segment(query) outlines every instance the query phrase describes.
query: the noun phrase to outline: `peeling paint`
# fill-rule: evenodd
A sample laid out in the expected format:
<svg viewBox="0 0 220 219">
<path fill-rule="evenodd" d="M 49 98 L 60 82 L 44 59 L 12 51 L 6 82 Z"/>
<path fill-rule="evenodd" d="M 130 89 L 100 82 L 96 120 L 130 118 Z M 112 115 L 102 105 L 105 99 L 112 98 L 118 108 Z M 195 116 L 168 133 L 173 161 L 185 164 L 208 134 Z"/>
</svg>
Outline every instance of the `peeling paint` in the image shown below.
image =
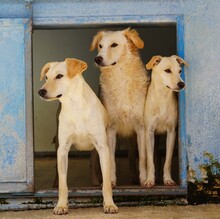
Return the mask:
<svg viewBox="0 0 220 219">
<path fill-rule="evenodd" d="M 193 168 L 189 167 L 188 172 L 188 200 L 190 204 L 199 204 L 209 202 L 214 202 L 219 203 L 220 201 L 220 162 L 216 159 L 214 155 L 206 151 L 203 154 L 205 163 L 201 165 L 200 164 L 199 169 L 201 177 L 200 178 L 196 178 L 196 173 L 193 169 Z"/>
</svg>

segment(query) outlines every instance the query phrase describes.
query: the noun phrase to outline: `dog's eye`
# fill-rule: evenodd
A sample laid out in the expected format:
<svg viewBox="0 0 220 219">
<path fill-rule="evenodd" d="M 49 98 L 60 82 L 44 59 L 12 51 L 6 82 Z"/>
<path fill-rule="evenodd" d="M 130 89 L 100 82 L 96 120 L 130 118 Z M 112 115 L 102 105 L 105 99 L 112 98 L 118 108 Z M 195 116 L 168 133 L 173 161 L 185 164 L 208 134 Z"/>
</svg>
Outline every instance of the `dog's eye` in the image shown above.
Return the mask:
<svg viewBox="0 0 220 219">
<path fill-rule="evenodd" d="M 171 70 L 170 69 L 166 69 L 165 72 L 167 73 L 171 73 Z"/>
<path fill-rule="evenodd" d="M 58 74 L 56 77 L 56 79 L 59 79 L 63 77 L 63 75 L 62 74 Z"/>
<path fill-rule="evenodd" d="M 103 45 L 99 44 L 99 48 L 102 48 L 102 46 Z"/>
<path fill-rule="evenodd" d="M 46 75 L 45 77 L 46 81 L 48 78 Z"/>
<path fill-rule="evenodd" d="M 179 75 L 182 71 L 181 69 L 179 72 Z"/>
<path fill-rule="evenodd" d="M 110 46 L 113 47 L 117 47 L 119 45 L 116 43 L 114 43 Z"/>
</svg>

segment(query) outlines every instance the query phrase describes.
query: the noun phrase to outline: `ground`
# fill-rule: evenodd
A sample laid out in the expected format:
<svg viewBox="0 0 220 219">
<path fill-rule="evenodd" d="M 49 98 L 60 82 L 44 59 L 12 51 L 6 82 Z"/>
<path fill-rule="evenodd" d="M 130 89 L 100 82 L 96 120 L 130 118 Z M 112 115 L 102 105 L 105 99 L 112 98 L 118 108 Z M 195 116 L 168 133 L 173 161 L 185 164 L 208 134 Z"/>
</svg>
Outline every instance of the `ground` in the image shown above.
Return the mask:
<svg viewBox="0 0 220 219">
<path fill-rule="evenodd" d="M 0 219 L 67 219 L 71 218 L 78 219 L 116 219 L 164 219 L 164 218 L 171 219 L 171 218 L 178 219 L 182 218 L 199 219 L 220 219 L 220 204 L 205 204 L 207 205 L 187 206 L 153 206 L 131 207 L 120 207 L 120 212 L 115 215 L 105 214 L 102 212 L 102 208 L 86 208 L 70 209 L 68 215 L 61 216 L 57 216 L 52 214 L 52 209 L 42 210 L 21 211 L 17 212 L 8 211 L 6 212 L 0 212 Z"/>
</svg>

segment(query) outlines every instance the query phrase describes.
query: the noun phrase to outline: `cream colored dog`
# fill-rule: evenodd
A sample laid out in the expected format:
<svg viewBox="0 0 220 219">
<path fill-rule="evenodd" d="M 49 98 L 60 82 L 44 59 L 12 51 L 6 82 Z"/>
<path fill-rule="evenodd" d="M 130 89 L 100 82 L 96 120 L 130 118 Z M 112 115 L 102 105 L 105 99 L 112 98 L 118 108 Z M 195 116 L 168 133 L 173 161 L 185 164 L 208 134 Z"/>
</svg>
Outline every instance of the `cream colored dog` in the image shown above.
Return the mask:
<svg viewBox="0 0 220 219">
<path fill-rule="evenodd" d="M 169 57 L 154 56 L 145 67 L 149 70 L 152 69 L 151 82 L 149 86 L 146 100 L 145 109 L 145 113 L 144 120 L 145 118 L 146 136 L 147 158 L 147 179 L 145 183 L 145 187 L 153 187 L 155 184 L 155 170 L 153 158 L 154 156 L 154 133 L 163 134 L 167 133 L 166 146 L 166 157 L 164 167 L 164 173 L 163 178 L 165 186 L 172 186 L 176 185 L 171 176 L 171 168 L 172 156 L 175 142 L 176 132 L 176 128 L 178 120 L 178 105 L 175 93 L 183 89 L 185 85 L 183 81 L 180 76 L 181 72 L 181 64 L 187 64 L 183 59 L 175 55 Z"/>
<path fill-rule="evenodd" d="M 139 55 L 138 49 L 142 49 L 144 47 L 144 43 L 141 39 L 136 31 L 128 28 L 122 31 L 100 31 L 93 39 L 90 50 L 98 49 L 98 54 L 95 58 L 95 62 L 101 71 L 100 84 L 101 82 L 101 95 L 109 117 L 109 120 L 107 128 L 107 134 L 108 142 L 111 152 L 111 175 L 112 185 L 116 187 L 116 171 L 115 158 L 116 136 L 117 133 L 123 136 L 129 136 L 136 132 L 138 145 L 139 155 L 140 182 L 143 186 L 146 179 L 145 146 L 145 132 L 143 114 L 144 116 L 144 107 L 147 89 L 147 84 L 149 80 L 147 77 L 146 70 Z"/>
<path fill-rule="evenodd" d="M 46 82 L 38 93 L 45 100 L 52 100 L 59 99 L 62 105 L 61 111 L 59 117 L 59 129 L 58 133 L 59 137 L 59 147 L 57 153 L 59 181 L 59 198 L 57 206 L 54 209 L 54 214 L 64 214 L 68 213 L 68 196 L 67 179 L 68 157 L 68 153 L 71 146 L 73 144 L 80 150 L 91 150 L 95 147 L 99 154 L 103 179 L 103 187 L 104 209 L 104 213 L 114 213 L 118 212 L 118 208 L 114 203 L 112 197 L 112 192 L 110 174 L 110 158 L 109 149 L 107 145 L 106 130 L 107 120 L 106 111 L 95 94 L 82 77 L 81 73 L 86 70 L 87 66 L 85 62 L 75 59 L 71 59 L 67 58 L 64 62 L 54 62 L 48 63 L 42 68 L 41 75 L 41 81 L 46 76 Z"/>
</svg>

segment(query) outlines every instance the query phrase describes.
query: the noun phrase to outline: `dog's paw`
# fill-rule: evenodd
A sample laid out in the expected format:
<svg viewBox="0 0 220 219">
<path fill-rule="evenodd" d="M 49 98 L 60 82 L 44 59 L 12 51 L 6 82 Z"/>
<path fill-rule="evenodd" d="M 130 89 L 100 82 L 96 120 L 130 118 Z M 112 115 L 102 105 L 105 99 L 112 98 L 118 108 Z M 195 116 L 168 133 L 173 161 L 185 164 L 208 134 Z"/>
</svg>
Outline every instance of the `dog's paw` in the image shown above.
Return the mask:
<svg viewBox="0 0 220 219">
<path fill-rule="evenodd" d="M 142 184 L 141 185 L 142 187 L 147 188 L 151 188 L 155 186 L 155 180 L 147 180 Z"/>
<path fill-rule="evenodd" d="M 58 206 L 58 205 L 54 208 L 53 213 L 56 215 L 61 215 L 68 214 L 68 206 L 67 205 L 65 206 Z"/>
<path fill-rule="evenodd" d="M 114 203 L 110 205 L 105 205 L 104 203 L 103 211 L 104 209 L 104 213 L 109 214 L 114 214 L 118 213 L 118 208 Z"/>
<path fill-rule="evenodd" d="M 176 186 L 177 184 L 171 179 L 169 179 L 165 180 L 164 178 L 164 186 Z"/>
</svg>

